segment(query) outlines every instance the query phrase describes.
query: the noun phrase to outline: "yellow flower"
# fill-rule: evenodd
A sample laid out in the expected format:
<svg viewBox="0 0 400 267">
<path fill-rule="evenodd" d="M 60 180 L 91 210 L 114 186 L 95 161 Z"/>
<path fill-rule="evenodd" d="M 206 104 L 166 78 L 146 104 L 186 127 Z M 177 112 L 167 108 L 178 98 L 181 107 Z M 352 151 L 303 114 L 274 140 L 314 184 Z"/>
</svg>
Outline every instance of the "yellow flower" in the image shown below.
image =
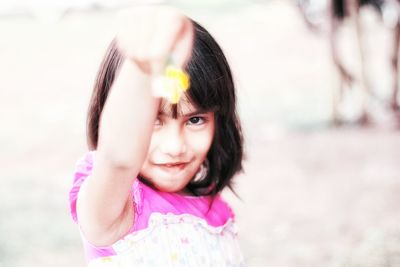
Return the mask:
<svg viewBox="0 0 400 267">
<path fill-rule="evenodd" d="M 153 81 L 152 88 L 153 86 L 153 92 L 154 96 L 159 97 L 163 97 L 169 100 L 173 104 L 179 103 L 182 94 L 189 89 L 190 85 L 190 79 L 188 74 L 181 69 L 171 64 L 168 64 L 165 69 L 163 75 L 156 77 Z"/>
<path fill-rule="evenodd" d="M 168 65 L 165 70 L 165 74 L 166 81 L 164 85 L 167 92 L 168 97 L 169 101 L 173 104 L 177 104 L 180 100 L 182 93 L 183 93 L 188 90 L 189 86 L 190 86 L 189 75 L 183 71 L 183 70 L 172 65 Z"/>
<path fill-rule="evenodd" d="M 190 84 L 189 79 L 189 75 L 181 69 L 176 67 L 172 65 L 168 65 L 166 68 L 165 72 L 165 76 L 170 79 L 172 79 L 174 80 L 181 91 L 186 91 L 189 87 Z"/>
<path fill-rule="evenodd" d="M 177 262 L 178 258 L 178 254 L 176 253 L 172 253 L 171 256 L 171 261 L 173 262 Z"/>
<path fill-rule="evenodd" d="M 101 260 L 101 262 L 112 262 L 112 258 L 110 257 L 102 257 Z"/>
</svg>

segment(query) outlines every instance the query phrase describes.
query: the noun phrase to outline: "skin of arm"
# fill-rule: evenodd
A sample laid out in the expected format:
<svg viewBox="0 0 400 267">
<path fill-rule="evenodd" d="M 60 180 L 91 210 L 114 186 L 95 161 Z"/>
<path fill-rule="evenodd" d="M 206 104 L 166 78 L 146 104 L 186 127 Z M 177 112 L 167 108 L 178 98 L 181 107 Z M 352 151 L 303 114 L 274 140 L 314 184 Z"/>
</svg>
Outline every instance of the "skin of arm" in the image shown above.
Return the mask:
<svg viewBox="0 0 400 267">
<path fill-rule="evenodd" d="M 78 197 L 77 209 L 80 225 L 88 240 L 97 245 L 109 245 L 128 230 L 133 220 L 133 208 L 129 199 L 131 187 L 133 180 L 138 174 L 146 156 L 160 100 L 152 97 L 150 87 L 150 78 L 131 62 L 125 61 L 106 101 L 100 122 L 98 145 L 92 173 L 83 184 Z"/>
<path fill-rule="evenodd" d="M 154 73 L 161 69 L 169 55 L 173 52 L 179 60 L 178 66 L 183 66 L 190 55 L 193 39 L 193 28 L 189 19 L 175 11 L 168 8 L 143 8 L 128 12 L 129 17 L 137 20 L 127 22 L 129 26 L 136 25 L 141 28 L 143 35 L 131 38 L 134 27 L 130 31 L 124 31 L 117 39 L 120 48 L 126 59 L 109 93 L 100 120 L 98 144 L 92 173 L 81 186 L 77 202 L 77 212 L 81 229 L 88 241 L 97 246 L 109 246 L 126 234 L 133 224 L 134 210 L 130 192 L 134 181 L 140 171 L 147 154 L 161 99 L 153 97 L 151 90 L 151 84 Z M 163 28 L 167 28 L 170 34 L 156 34 L 164 31 Z M 150 51 L 144 52 L 144 47 L 149 47 Z"/>
</svg>

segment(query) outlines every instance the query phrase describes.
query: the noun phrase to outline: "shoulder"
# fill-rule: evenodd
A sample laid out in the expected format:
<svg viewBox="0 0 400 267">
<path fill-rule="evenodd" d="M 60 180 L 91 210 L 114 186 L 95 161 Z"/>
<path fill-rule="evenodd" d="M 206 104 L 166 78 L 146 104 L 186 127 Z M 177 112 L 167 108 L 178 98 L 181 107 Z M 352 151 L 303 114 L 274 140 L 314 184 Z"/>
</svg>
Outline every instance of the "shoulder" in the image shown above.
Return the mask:
<svg viewBox="0 0 400 267">
<path fill-rule="evenodd" d="M 230 205 L 225 201 L 221 195 L 217 195 L 212 199 L 212 204 L 210 210 L 207 214 L 207 220 L 210 225 L 216 226 L 220 226 L 226 224 L 229 220 L 234 220 L 235 216 L 235 215 Z"/>
<path fill-rule="evenodd" d="M 70 205 L 71 215 L 74 221 L 77 222 L 76 203 L 79 191 L 84 181 L 91 173 L 93 168 L 93 164 L 95 153 L 95 151 L 88 151 L 77 160 L 73 173 L 73 182 L 69 194 Z"/>
<path fill-rule="evenodd" d="M 95 155 L 95 151 L 88 151 L 78 159 L 75 165 L 74 174 L 74 181 L 72 182 L 76 183 L 79 180 L 81 180 L 87 177 L 92 171 L 93 167 L 93 163 Z"/>
</svg>

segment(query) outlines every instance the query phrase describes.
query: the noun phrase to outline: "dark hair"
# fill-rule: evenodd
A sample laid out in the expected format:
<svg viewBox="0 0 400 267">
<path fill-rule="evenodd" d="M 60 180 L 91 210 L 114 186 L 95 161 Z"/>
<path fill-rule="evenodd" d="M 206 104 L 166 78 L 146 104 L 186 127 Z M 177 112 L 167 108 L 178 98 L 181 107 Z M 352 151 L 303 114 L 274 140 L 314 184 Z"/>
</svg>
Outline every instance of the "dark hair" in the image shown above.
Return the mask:
<svg viewBox="0 0 400 267">
<path fill-rule="evenodd" d="M 195 29 L 193 50 L 191 58 L 186 66 L 186 70 L 190 76 L 190 88 L 186 94 L 191 103 L 202 110 L 211 110 L 215 112 L 215 132 L 213 142 L 207 156 L 209 168 L 206 177 L 199 181 L 191 181 L 185 188 L 195 195 L 215 195 L 227 186 L 232 189 L 231 182 L 233 176 L 242 170 L 243 148 L 243 140 L 240 122 L 236 110 L 236 97 L 232 74 L 226 59 L 221 49 L 209 32 L 197 23 L 192 21 Z M 109 91 L 124 59 L 117 47 L 114 39 L 108 49 L 98 72 L 88 111 L 87 124 L 87 140 L 89 149 L 94 150 L 97 146 L 100 116 Z"/>
</svg>

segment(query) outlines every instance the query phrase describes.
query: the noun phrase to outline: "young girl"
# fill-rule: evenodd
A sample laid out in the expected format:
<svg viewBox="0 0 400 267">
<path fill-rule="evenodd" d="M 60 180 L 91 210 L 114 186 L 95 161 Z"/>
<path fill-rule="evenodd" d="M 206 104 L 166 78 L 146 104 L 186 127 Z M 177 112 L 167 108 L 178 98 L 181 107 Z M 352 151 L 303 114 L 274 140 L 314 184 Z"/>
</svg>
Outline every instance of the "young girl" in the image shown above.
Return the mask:
<svg viewBox="0 0 400 267">
<path fill-rule="evenodd" d="M 109 48 L 99 70 L 88 113 L 88 144 L 90 151 L 78 161 L 73 187 L 70 192 L 71 213 L 74 220 L 79 225 L 89 266 L 245 266 L 238 244 L 233 212 L 227 203 L 221 198 L 220 193 L 225 187 L 231 187 L 232 177 L 242 169 L 242 137 L 240 124 L 236 112 L 236 97 L 230 68 L 218 44 L 204 28 L 172 9 L 164 7 L 142 7 L 126 12 L 121 17 L 121 30 Z"/>
</svg>

